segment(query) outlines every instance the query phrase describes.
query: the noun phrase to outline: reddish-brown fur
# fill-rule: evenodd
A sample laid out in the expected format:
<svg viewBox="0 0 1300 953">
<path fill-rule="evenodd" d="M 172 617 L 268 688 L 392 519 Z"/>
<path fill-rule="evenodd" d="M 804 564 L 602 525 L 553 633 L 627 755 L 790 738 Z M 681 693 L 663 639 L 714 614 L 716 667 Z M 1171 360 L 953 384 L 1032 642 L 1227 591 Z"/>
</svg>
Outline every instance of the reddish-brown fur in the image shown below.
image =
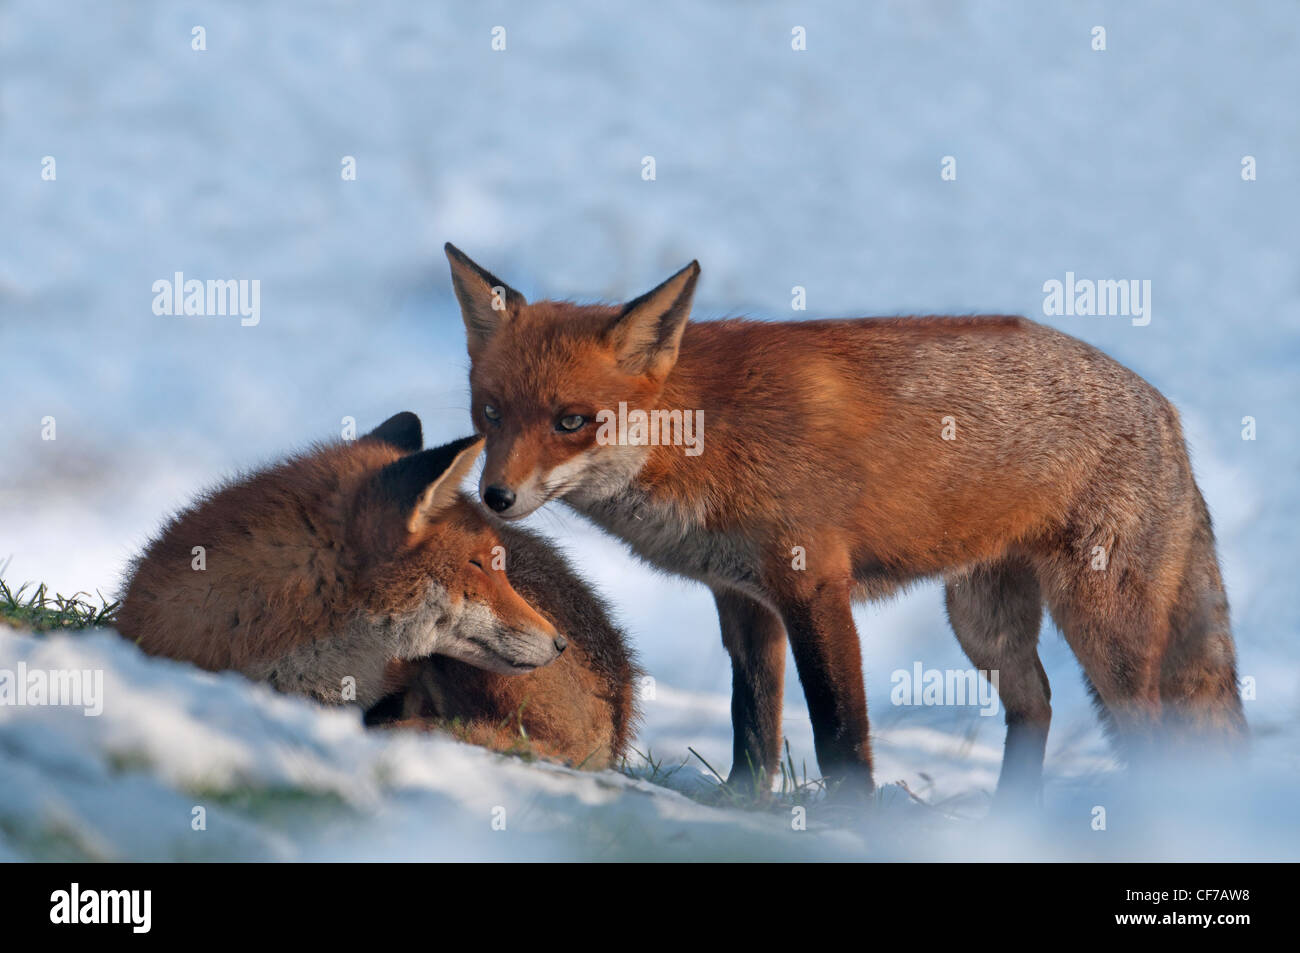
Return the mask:
<svg viewBox="0 0 1300 953">
<path fill-rule="evenodd" d="M 734 677 L 735 776 L 774 769 L 778 757 L 783 636 L 789 636 L 809 706 L 821 768 L 833 780 L 856 774 L 870 785 L 870 751 L 858 636 L 851 615 L 852 599 L 880 597 L 927 576 L 947 579 L 949 616 L 965 650 L 980 669 L 999 669 L 1008 729 L 1004 782 L 1017 773 L 1037 784 L 1050 715 L 1049 690 L 1036 650 L 1041 607 L 1045 603 L 1070 643 L 1108 716 L 1129 740 L 1147 738 L 1156 724 L 1193 724 L 1200 736 L 1237 737 L 1243 729 L 1231 637 L 1208 513 L 1192 476 L 1176 411 L 1149 383 L 1080 340 L 1017 316 L 943 317 L 775 322 L 738 320 L 686 323 L 698 266 L 692 266 L 623 308 L 526 301 L 511 289 L 495 314 L 482 306 L 484 288 L 502 284 L 451 248 L 452 272 L 469 333 L 473 419 L 488 441 L 482 486 L 520 491 L 524 511 L 555 497 L 565 499 L 657 566 L 703 581 L 714 589 Z M 643 447 L 633 466 L 613 462 L 629 448 L 597 446 L 595 425 L 560 433 L 557 418 L 617 407 L 703 410 L 704 454 L 689 458 L 676 446 Z M 797 546 L 806 552 L 806 568 L 793 566 Z M 957 438 L 943 439 L 950 418 Z"/>
<path fill-rule="evenodd" d="M 621 757 L 635 724 L 634 663 L 618 629 L 608 622 L 602 604 L 542 539 L 508 528 L 497 530 L 453 484 L 432 521 L 414 520 L 409 507 L 390 497 L 376 475 L 409 453 L 383 440 L 368 438 L 324 446 L 222 486 L 174 518 L 136 562 L 118 618 L 118 629 L 148 653 L 188 661 L 210 670 L 235 669 L 329 703 L 350 700 L 339 690 L 342 676 L 355 679 L 355 698 L 364 705 L 409 686 L 414 698 L 437 694 L 440 706 L 409 711 L 429 722 L 504 725 L 526 711 L 524 724 L 541 752 L 599 767 Z M 382 635 L 386 621 L 418 614 L 432 580 L 446 589 L 449 604 L 481 604 L 497 622 L 555 634 L 558 623 L 570 646 L 556 662 L 523 675 L 501 675 L 445 658 L 396 664 L 378 636 L 367 649 L 367 625 Z M 330 647 L 342 632 L 362 632 L 335 661 Z M 194 569 L 194 546 L 204 546 L 205 569 Z M 509 572 L 480 568 L 497 565 L 503 547 Z M 472 460 L 478 448 L 470 445 L 459 458 Z"/>
<path fill-rule="evenodd" d="M 520 676 L 504 677 L 444 656 L 434 656 L 419 662 L 407 663 L 398 678 L 410 687 L 388 702 L 387 713 L 404 725 L 428 725 L 452 730 L 467 741 L 502 750 L 524 750 L 595 769 L 616 763 L 625 755 L 638 721 L 634 683 L 640 672 L 620 630 L 610 621 L 605 603 L 578 578 L 555 548 L 531 533 L 509 527 L 496 528 L 509 554 L 510 576 L 517 591 L 540 610 L 569 640 L 569 649 L 555 662 Z M 382 723 L 384 714 L 371 720 Z"/>
<path fill-rule="evenodd" d="M 415 534 L 382 505 L 356 507 L 357 501 L 374 473 L 404 455 L 386 442 L 361 440 L 351 444 L 320 445 L 306 453 L 223 486 L 176 516 L 136 563 L 119 616 L 119 628 L 147 652 L 184 659 L 211 670 L 236 668 L 282 655 L 339 631 L 358 610 L 379 614 L 411 611 L 418 605 L 430 576 L 449 582 L 453 598 L 471 598 L 490 604 L 497 612 L 535 620 L 533 611 L 511 588 L 504 574 L 468 572 L 471 557 L 487 565 L 498 536 L 467 499 Z M 202 545 L 206 569 L 195 571 L 192 549 Z"/>
</svg>

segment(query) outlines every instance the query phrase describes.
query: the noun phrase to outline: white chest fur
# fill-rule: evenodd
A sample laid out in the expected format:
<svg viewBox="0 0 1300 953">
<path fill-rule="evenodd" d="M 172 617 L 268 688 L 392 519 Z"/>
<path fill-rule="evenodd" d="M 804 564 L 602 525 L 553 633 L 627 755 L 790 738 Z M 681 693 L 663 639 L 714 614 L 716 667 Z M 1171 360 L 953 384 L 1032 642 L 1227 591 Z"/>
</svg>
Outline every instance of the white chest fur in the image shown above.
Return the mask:
<svg viewBox="0 0 1300 953">
<path fill-rule="evenodd" d="M 735 588 L 759 594 L 759 554 L 750 543 L 735 534 L 707 528 L 703 507 L 689 507 L 657 500 L 643 487 L 633 483 L 611 494 L 593 498 L 571 493 L 566 502 L 598 526 L 628 543 L 636 555 L 659 569 L 698 580 L 708 585 Z"/>
</svg>

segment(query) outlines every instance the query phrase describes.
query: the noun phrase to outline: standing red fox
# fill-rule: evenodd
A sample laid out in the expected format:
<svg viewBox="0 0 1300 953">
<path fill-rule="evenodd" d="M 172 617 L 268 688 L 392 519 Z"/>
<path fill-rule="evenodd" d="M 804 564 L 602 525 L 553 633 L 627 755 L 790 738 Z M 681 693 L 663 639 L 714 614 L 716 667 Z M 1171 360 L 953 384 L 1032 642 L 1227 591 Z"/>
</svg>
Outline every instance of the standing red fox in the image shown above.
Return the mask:
<svg viewBox="0 0 1300 953">
<path fill-rule="evenodd" d="M 522 518 L 550 500 L 561 498 L 657 567 L 704 582 L 713 591 L 733 668 L 734 782 L 773 771 L 778 761 L 785 642 L 788 637 L 811 716 L 817 756 L 826 779 L 871 785 L 871 756 L 860 647 L 850 607 L 926 577 L 943 576 L 949 619 L 967 656 L 982 671 L 997 671 L 1008 733 L 999 792 L 1038 787 L 1051 712 L 1049 685 L 1036 648 L 1044 602 L 1070 644 L 1109 723 L 1130 743 L 1173 723 L 1229 741 L 1244 731 L 1226 603 L 1207 509 L 1195 484 L 1174 407 L 1141 378 L 1080 340 L 1019 317 L 687 322 L 699 269 L 695 262 L 626 306 L 532 303 L 448 244 L 453 283 L 467 329 L 473 420 L 488 442 L 480 495 L 503 519 Z M 650 425 L 611 438 L 610 420 L 658 410 Z M 690 411 L 695 417 L 695 449 L 672 445 L 672 427 Z"/>
<path fill-rule="evenodd" d="M 211 670 L 233 669 L 286 691 L 334 704 L 353 700 L 366 709 L 385 698 L 387 716 L 454 726 L 467 740 L 500 748 L 513 747 L 526 732 L 536 752 L 596 768 L 621 758 L 635 723 L 634 660 L 599 600 L 544 541 L 526 532 L 493 525 L 457 487 L 482 448 L 477 436 L 423 452 L 420 420 L 405 412 L 355 442 L 325 445 L 219 488 L 173 519 L 136 562 L 118 618 L 118 629 L 148 652 L 190 662 Z M 202 546 L 203 565 L 195 566 L 195 547 Z"/>
</svg>

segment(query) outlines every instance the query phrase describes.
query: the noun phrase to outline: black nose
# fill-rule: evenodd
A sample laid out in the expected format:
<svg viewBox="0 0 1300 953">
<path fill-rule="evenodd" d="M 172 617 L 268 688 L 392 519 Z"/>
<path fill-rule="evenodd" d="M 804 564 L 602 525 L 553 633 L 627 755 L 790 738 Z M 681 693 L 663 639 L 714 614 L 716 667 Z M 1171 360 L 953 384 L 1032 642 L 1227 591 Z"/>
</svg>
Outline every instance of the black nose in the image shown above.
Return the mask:
<svg viewBox="0 0 1300 953">
<path fill-rule="evenodd" d="M 515 501 L 516 497 L 514 492 L 504 487 L 497 485 L 490 485 L 483 491 L 483 498 L 486 503 L 493 511 L 502 512 L 510 508 Z"/>
<path fill-rule="evenodd" d="M 567 647 L 567 640 L 561 635 L 557 635 L 554 640 L 554 646 L 557 652 L 563 653 Z"/>
</svg>

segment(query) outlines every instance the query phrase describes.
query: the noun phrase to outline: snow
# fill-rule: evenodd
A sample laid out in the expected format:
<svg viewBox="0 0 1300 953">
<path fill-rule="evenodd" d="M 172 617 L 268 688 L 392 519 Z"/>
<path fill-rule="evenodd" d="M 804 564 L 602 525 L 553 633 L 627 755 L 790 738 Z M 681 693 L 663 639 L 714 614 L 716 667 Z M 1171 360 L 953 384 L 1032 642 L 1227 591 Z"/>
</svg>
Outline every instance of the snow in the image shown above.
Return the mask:
<svg viewBox="0 0 1300 953">
<path fill-rule="evenodd" d="M 104 672 L 106 705 L 98 717 L 67 706 L 0 705 L 0 749 L 5 774 L 0 793 L 0 858 L 126 860 L 551 859 L 756 860 L 936 859 L 1220 857 L 1296 858 L 1300 853 L 1293 831 L 1284 839 L 1252 822 L 1256 811 L 1294 811 L 1293 796 L 1260 770 L 1220 780 L 1210 790 L 1181 778 L 1161 782 L 1182 792 L 1175 809 L 1163 807 L 1169 791 L 1131 790 L 1097 762 L 1090 773 L 1058 788 L 1041 818 L 1012 821 L 984 817 L 985 804 L 960 805 L 952 778 L 917 802 L 897 785 L 887 785 L 870 811 L 811 803 L 802 818 L 788 806 L 761 812 L 708 806 L 682 795 L 707 783 L 689 766 L 656 783 L 614 772 L 582 772 L 492 753 L 438 735 L 364 730 L 356 709 L 326 709 L 229 673 L 213 674 L 145 655 L 111 631 L 41 637 L 0 629 L 0 659 L 23 659 L 30 669 Z M 923 727 L 881 731 L 882 762 L 931 760 L 975 787 L 997 771 L 997 750 L 973 744 L 959 754 L 970 767 L 957 765 L 950 735 Z M 669 741 L 689 723 L 708 718 L 714 700 L 668 691 L 659 736 Z M 1107 830 L 1091 829 L 1097 805 L 1107 808 Z"/>
<path fill-rule="evenodd" d="M 1211 821 L 1173 828 L 1181 812 L 1153 818 L 1114 770 L 1066 645 L 1048 626 L 1041 653 L 1054 689 L 1044 833 L 1009 830 L 989 839 L 984 815 L 1001 745 L 1001 721 L 966 710 L 891 706 L 892 671 L 967 666 L 947 627 L 936 584 L 858 611 L 881 782 L 903 781 L 928 807 L 890 787 L 877 829 L 811 827 L 792 841 L 789 819 L 707 808 L 649 783 L 512 762 L 441 739 L 365 735 L 350 716 L 140 656 L 111 637 L 0 637 L 0 669 L 21 660 L 101 665 L 113 700 L 98 720 L 56 709 L 0 709 L 0 851 L 26 858 L 48 849 L 127 857 L 690 856 L 1220 856 L 1296 856 L 1300 806 L 1300 613 L 1293 593 L 1300 445 L 1291 434 L 1300 350 L 1300 263 L 1293 252 L 1300 191 L 1288 169 L 1300 146 L 1293 106 L 1300 18 L 1289 4 L 1249 3 L 1191 9 L 1172 3 L 1037 7 L 1016 3 L 748 4 L 746 10 L 678 1 L 632 10 L 599 5 L 327 3 L 305 13 L 258 4 L 50 4 L 18 0 L 0 14 L 0 555 L 9 581 L 42 580 L 61 590 L 116 591 L 126 562 L 168 514 L 218 478 L 339 432 L 348 415 L 364 428 L 403 408 L 419 412 L 431 442 L 468 433 L 463 335 L 440 246 L 449 239 L 531 297 L 631 298 L 698 257 L 697 316 L 789 317 L 792 286 L 808 289 L 808 315 L 997 311 L 1028 314 L 1091 341 L 1146 376 L 1180 407 L 1199 481 L 1215 519 L 1255 741 L 1252 764 L 1195 786 Z M 722 773 L 730 767 L 729 668 L 706 591 L 650 571 L 570 513 L 553 507 L 533 517 L 612 600 L 657 687 L 636 747 L 681 768 L 674 786 L 707 783 L 690 747 Z M 151 283 L 174 274 L 261 280 L 262 321 L 153 315 Z M 1043 284 L 1066 275 L 1152 280 L 1153 319 L 1043 316 Z M 254 809 L 210 803 L 208 837 L 188 830 L 196 790 L 269 792 Z M 785 726 L 795 763 L 814 762 L 803 697 L 790 676 Z M 1109 800 L 1112 837 L 1086 827 L 1099 791 Z M 507 807 L 509 837 L 487 828 L 494 797 Z M 792 25 L 807 27 L 808 51 L 790 50 Z M 1108 50 L 1090 50 L 1093 25 L 1107 26 Z M 942 156 L 957 157 L 957 181 L 939 179 Z M 1242 156 L 1257 157 L 1258 181 L 1240 179 Z M 492 52 L 490 29 L 507 27 L 507 51 Z M 193 25 L 206 27 L 207 51 L 190 49 Z M 1258 439 L 1241 440 L 1242 417 L 1257 419 Z M 57 180 L 40 180 L 45 155 L 57 159 Z M 357 181 L 338 175 L 347 155 L 357 157 Z M 645 155 L 656 157 L 656 181 L 640 178 Z M 41 440 L 44 417 L 57 419 L 57 440 Z"/>
<path fill-rule="evenodd" d="M 4 658 L 22 657 L 34 668 L 104 670 L 108 704 L 99 718 L 68 708 L 0 706 L 0 746 L 8 768 L 0 810 L 3 849 L 22 856 L 42 856 L 47 849 L 100 859 L 278 859 L 405 858 L 684 857 L 702 846 L 726 857 L 798 856 L 811 846 L 782 836 L 778 819 L 708 809 L 671 790 L 610 772 L 584 773 L 546 764 L 528 764 L 437 736 L 364 731 L 357 710 L 327 710 L 229 674 L 211 675 L 176 663 L 147 658 L 112 632 L 44 639 L 0 632 Z M 843 847 L 831 831 L 815 845 L 830 854 Z M 206 830 L 192 830 L 193 808 L 206 809 Z"/>
</svg>

